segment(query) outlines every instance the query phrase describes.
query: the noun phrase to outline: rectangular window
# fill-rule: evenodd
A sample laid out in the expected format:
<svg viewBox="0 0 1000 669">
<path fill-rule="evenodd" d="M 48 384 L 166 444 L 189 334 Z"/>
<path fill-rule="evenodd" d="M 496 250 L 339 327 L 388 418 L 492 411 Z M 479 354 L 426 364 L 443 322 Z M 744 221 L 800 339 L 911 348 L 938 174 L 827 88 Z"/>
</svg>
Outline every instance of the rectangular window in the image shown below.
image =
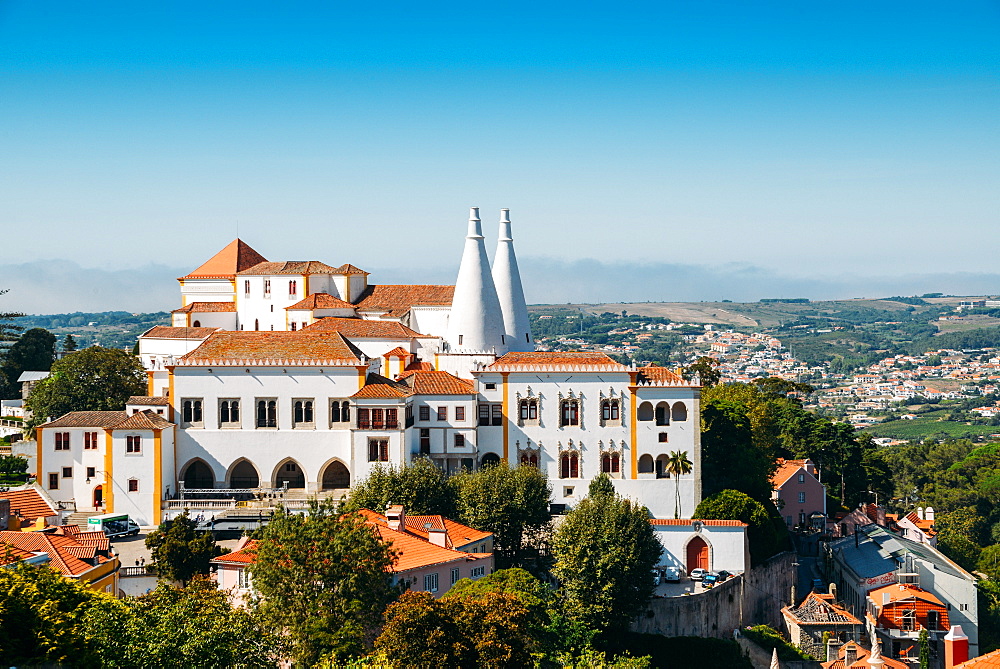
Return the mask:
<svg viewBox="0 0 1000 669">
<path fill-rule="evenodd" d="M 126 453 L 141 453 L 141 436 L 126 436 Z"/>
<path fill-rule="evenodd" d="M 490 425 L 490 404 L 483 403 L 478 405 L 478 425 L 482 426 L 486 426 Z"/>
<path fill-rule="evenodd" d="M 459 406 L 455 408 L 455 422 L 465 422 L 465 407 Z"/>
<path fill-rule="evenodd" d="M 466 444 L 465 441 L 465 435 L 461 433 L 456 433 L 454 436 L 454 446 L 457 448 L 464 448 Z"/>
<path fill-rule="evenodd" d="M 928 610 L 927 615 L 927 628 L 932 631 L 936 631 L 940 629 L 940 615 L 938 611 L 932 610 Z"/>
<path fill-rule="evenodd" d="M 800 504 L 806 502 L 806 495 L 804 492 L 800 492 L 799 494 L 798 492 L 798 501 Z"/>
<path fill-rule="evenodd" d="M 369 462 L 386 462 L 389 460 L 388 447 L 388 440 L 380 439 L 369 439 L 368 446 L 368 456 Z"/>
<path fill-rule="evenodd" d="M 432 573 L 424 576 L 424 590 L 430 592 L 438 592 L 438 573 Z"/>
<path fill-rule="evenodd" d="M 87 467 L 86 470 L 86 474 L 87 478 L 94 478 L 96 475 L 96 468 L 94 467 Z"/>
<path fill-rule="evenodd" d="M 48 489 L 53 490 L 58 489 L 59 485 L 59 473 L 49 473 L 48 477 L 49 481 Z"/>
<path fill-rule="evenodd" d="M 399 425 L 398 420 L 398 409 L 395 408 L 385 409 L 385 423 L 386 429 L 398 429 Z"/>
<path fill-rule="evenodd" d="M 255 424 L 257 428 L 277 428 L 277 420 L 276 409 L 277 403 L 275 399 L 257 398 L 255 408 Z"/>
<path fill-rule="evenodd" d="M 371 416 L 372 428 L 378 430 L 385 429 L 384 414 L 384 410 L 380 408 L 371 409 Z"/>
<path fill-rule="evenodd" d="M 496 388 L 496 383 L 488 382 L 486 383 L 485 384 L 485 389 L 488 390 L 495 390 Z"/>
<path fill-rule="evenodd" d="M 444 406 L 439 406 L 441 407 L 437 407 L 437 421 L 447 421 L 448 417 L 448 407 Z"/>
<path fill-rule="evenodd" d="M 429 406 L 423 405 L 419 407 L 419 421 L 430 421 L 430 410 Z"/>
<path fill-rule="evenodd" d="M 503 417 L 502 406 L 499 404 L 493 404 L 491 407 L 491 424 L 494 426 L 501 426 L 503 423 Z"/>
<path fill-rule="evenodd" d="M 560 422 L 561 426 L 575 426 L 579 424 L 579 402 L 576 400 L 565 400 L 561 402 L 561 411 Z"/>
<path fill-rule="evenodd" d="M 248 280 L 244 280 L 244 290 L 245 296 L 249 296 L 251 291 L 250 285 L 250 281 Z"/>
<path fill-rule="evenodd" d="M 459 580 L 460 572 L 459 568 L 451 568 L 451 585 L 453 585 Z"/>
<path fill-rule="evenodd" d="M 237 575 L 238 587 L 242 589 L 249 589 L 251 586 L 251 578 L 246 568 L 239 568 L 237 571 Z"/>
<path fill-rule="evenodd" d="M 414 424 L 413 407 L 410 403 L 405 408 L 405 427 L 410 427 Z"/>
<path fill-rule="evenodd" d="M 801 473 L 799 474 L 798 475 L 798 482 L 800 483 L 804 483 L 805 479 L 805 475 Z"/>
<path fill-rule="evenodd" d="M 476 578 L 481 578 L 485 576 L 485 566 L 481 566 L 472 568 L 471 573 L 471 578 L 475 579 Z"/>
<path fill-rule="evenodd" d="M 315 426 L 314 415 L 314 401 L 311 399 L 294 399 L 292 408 L 293 410 L 293 428 L 311 428 Z"/>
<path fill-rule="evenodd" d="M 901 621 L 901 629 L 904 631 L 915 631 L 916 627 L 916 611 L 913 609 L 907 609 L 902 612 Z"/>
<path fill-rule="evenodd" d="M 72 467 L 63 467 L 62 470 L 62 477 L 65 478 L 71 478 L 72 476 Z"/>
<path fill-rule="evenodd" d="M 186 427 L 203 427 L 203 400 L 200 398 L 187 398 L 181 400 L 182 418 L 182 425 Z"/>
<path fill-rule="evenodd" d="M 219 421 L 220 427 L 238 427 L 240 423 L 240 401 L 237 399 L 223 399 L 219 401 Z"/>
<path fill-rule="evenodd" d="M 134 493 L 139 491 L 139 480 L 132 478 L 127 481 L 128 485 L 128 492 Z"/>
<path fill-rule="evenodd" d="M 661 443 L 667 443 L 669 438 L 669 437 L 668 433 L 664 432 L 660 432 L 659 434 L 658 432 L 658 442 Z"/>
<path fill-rule="evenodd" d="M 431 445 L 430 444 L 430 429 L 426 428 L 420 428 L 419 446 L 421 454 L 425 455 L 430 454 Z"/>
<path fill-rule="evenodd" d="M 98 432 L 84 432 L 84 449 L 97 449 L 97 440 Z"/>
<path fill-rule="evenodd" d="M 55 435 L 55 446 L 54 450 L 70 450 L 70 432 L 57 432 Z"/>
<path fill-rule="evenodd" d="M 367 408 L 360 408 L 357 410 L 358 420 L 358 429 L 371 429 L 371 411 Z"/>
<path fill-rule="evenodd" d="M 263 293 L 265 297 L 270 296 L 271 288 L 271 284 L 269 279 L 265 279 L 263 283 Z"/>
</svg>

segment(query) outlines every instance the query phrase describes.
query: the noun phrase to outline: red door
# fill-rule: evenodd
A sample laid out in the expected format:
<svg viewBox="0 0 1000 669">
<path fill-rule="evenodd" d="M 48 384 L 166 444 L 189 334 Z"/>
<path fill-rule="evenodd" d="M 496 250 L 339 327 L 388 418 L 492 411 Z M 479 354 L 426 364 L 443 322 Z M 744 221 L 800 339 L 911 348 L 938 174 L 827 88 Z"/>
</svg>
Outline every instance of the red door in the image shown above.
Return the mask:
<svg viewBox="0 0 1000 669">
<path fill-rule="evenodd" d="M 688 573 L 697 568 L 709 569 L 709 551 L 707 543 L 700 537 L 696 537 L 687 544 L 687 567 Z"/>
</svg>

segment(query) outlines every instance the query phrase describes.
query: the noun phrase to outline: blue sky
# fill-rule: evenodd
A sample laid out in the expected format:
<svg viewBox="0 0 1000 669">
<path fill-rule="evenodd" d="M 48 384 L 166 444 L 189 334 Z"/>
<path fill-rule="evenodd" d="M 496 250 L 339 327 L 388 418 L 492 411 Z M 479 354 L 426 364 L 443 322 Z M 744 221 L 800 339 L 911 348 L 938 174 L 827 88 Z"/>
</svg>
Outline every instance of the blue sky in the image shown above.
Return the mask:
<svg viewBox="0 0 1000 669">
<path fill-rule="evenodd" d="M 413 280 L 452 275 L 457 268 L 468 205 L 479 205 L 491 239 L 500 207 L 511 207 L 518 254 L 565 264 L 590 259 L 619 268 L 628 263 L 751 267 L 805 281 L 842 277 L 995 272 L 1000 219 L 1000 2 L 891 2 L 509 3 L 484 8 L 473 3 L 236 3 L 0 2 L 0 215 L 8 260 L 58 259 L 108 271 L 150 264 L 192 268 L 239 234 L 270 259 L 312 259 L 413 272 Z M 668 285 L 652 297 L 672 299 Z M 537 286 L 529 299 L 547 301 Z"/>
</svg>

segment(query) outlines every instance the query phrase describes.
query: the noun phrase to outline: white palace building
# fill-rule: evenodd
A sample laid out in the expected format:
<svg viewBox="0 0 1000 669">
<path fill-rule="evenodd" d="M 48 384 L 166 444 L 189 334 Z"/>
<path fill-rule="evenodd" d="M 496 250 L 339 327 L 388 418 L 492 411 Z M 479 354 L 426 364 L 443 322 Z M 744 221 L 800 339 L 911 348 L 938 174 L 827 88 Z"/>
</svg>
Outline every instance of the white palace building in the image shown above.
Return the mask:
<svg viewBox="0 0 1000 669">
<path fill-rule="evenodd" d="M 472 209 L 456 286 L 371 284 L 369 273 L 347 263 L 336 267 L 317 261 L 269 262 L 239 238 L 180 281 L 182 306 L 172 313 L 172 326 L 154 327 L 139 338 L 139 351 L 148 375 L 148 395 L 131 398 L 121 412 L 73 412 L 38 427 L 38 481 L 56 501 L 74 502 L 78 511 L 126 512 L 143 525 L 155 525 L 169 515 L 181 493 L 189 499 L 226 498 L 229 490 L 339 494 L 378 463 L 402 465 L 424 455 L 449 472 L 502 462 L 543 467 L 553 487 L 553 503 L 571 507 L 585 496 L 592 477 L 607 471 L 619 492 L 646 505 L 655 518 L 674 518 L 675 490 L 680 491 L 680 517 L 689 519 L 701 497 L 699 387 L 663 367 L 628 367 L 599 352 L 536 352 L 514 251 L 508 210 L 502 210 L 497 250 L 490 267 L 477 208 Z M 686 451 L 694 471 L 676 481 L 664 470 L 670 451 Z"/>
</svg>

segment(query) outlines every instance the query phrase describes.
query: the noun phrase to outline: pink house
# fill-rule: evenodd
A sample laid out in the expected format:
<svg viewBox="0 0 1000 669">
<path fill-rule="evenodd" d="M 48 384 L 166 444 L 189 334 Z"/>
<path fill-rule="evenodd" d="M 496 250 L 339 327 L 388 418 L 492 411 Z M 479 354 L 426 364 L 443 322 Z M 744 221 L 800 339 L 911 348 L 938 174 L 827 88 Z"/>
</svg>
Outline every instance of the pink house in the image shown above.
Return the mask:
<svg viewBox="0 0 1000 669">
<path fill-rule="evenodd" d="M 409 590 L 430 592 L 436 597 L 444 594 L 461 578 L 477 579 L 493 572 L 493 534 L 474 529 L 438 515 L 428 516 L 407 516 L 402 505 L 394 505 L 387 508 L 385 516 L 366 509 L 360 512 L 384 542 L 389 544 L 398 552 L 398 560 L 393 570 L 394 582 L 405 584 Z M 255 559 L 255 541 L 244 540 L 235 551 L 211 560 L 217 568 L 216 579 L 220 589 L 232 589 L 235 599 L 242 599 L 252 593 L 252 582 L 247 568 Z"/>
<path fill-rule="evenodd" d="M 825 527 L 826 519 L 826 488 L 819 480 L 819 471 L 811 459 L 793 460 L 778 459 L 778 469 L 772 477 L 772 499 L 779 511 L 785 518 L 787 525 L 790 529 L 797 526 Z"/>
</svg>

